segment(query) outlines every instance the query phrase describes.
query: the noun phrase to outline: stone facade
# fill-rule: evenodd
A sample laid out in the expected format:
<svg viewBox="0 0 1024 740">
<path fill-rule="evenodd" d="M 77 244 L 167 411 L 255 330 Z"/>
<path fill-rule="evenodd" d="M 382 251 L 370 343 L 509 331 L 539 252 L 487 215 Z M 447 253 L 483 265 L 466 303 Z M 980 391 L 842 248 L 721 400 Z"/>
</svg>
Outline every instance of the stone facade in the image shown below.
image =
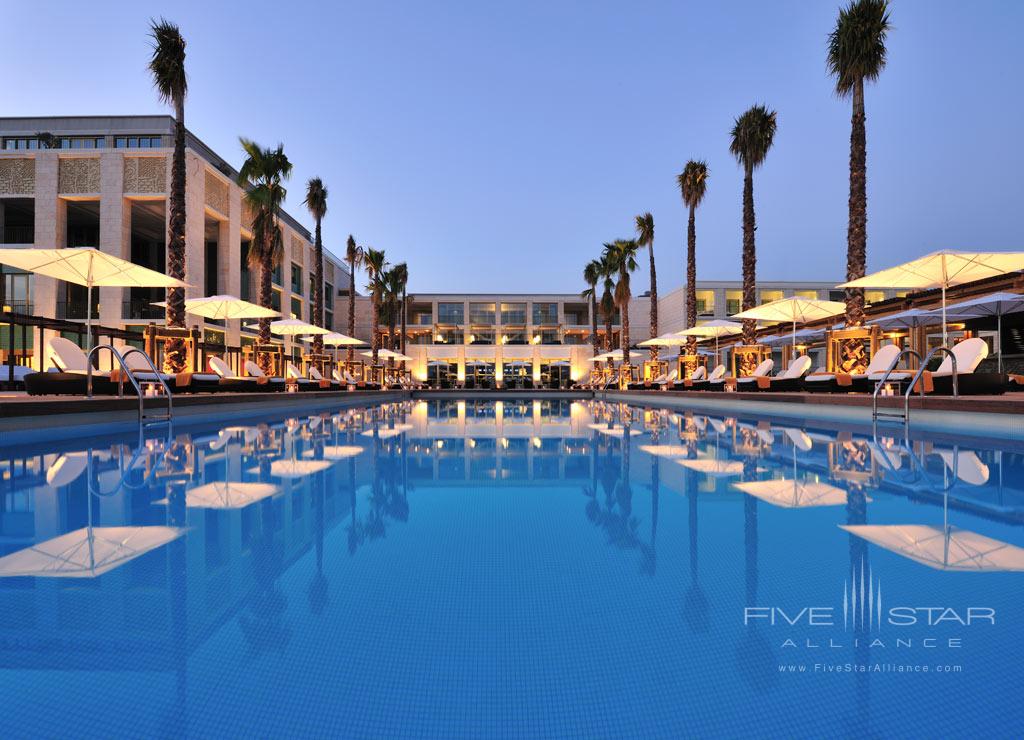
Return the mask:
<svg viewBox="0 0 1024 740">
<path fill-rule="evenodd" d="M 305 250 L 303 241 L 297 237 L 293 235 L 291 239 L 291 261 L 301 266 L 305 266 L 304 255 Z"/>
<path fill-rule="evenodd" d="M 124 157 L 123 172 L 123 191 L 128 194 L 164 194 L 167 181 L 167 156 L 158 157 Z"/>
<path fill-rule="evenodd" d="M 0 159 L 0 195 L 32 195 L 35 191 L 35 163 L 33 158 L 12 158 L 10 159 Z"/>
<path fill-rule="evenodd" d="M 59 158 L 58 177 L 58 193 L 70 195 L 99 194 L 101 189 L 100 178 L 100 158 L 71 157 L 73 158 Z"/>
<path fill-rule="evenodd" d="M 229 190 L 228 185 L 210 171 L 206 171 L 205 176 L 205 201 L 206 205 L 221 214 L 225 215 L 229 215 Z"/>
</svg>

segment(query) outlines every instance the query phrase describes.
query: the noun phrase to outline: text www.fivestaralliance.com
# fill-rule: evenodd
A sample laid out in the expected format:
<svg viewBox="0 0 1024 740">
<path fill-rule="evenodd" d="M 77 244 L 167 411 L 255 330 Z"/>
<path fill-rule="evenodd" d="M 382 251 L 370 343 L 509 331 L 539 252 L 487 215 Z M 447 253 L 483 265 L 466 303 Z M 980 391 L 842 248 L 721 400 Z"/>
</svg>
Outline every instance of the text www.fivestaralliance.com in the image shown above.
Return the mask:
<svg viewBox="0 0 1024 740">
<path fill-rule="evenodd" d="M 950 673 L 960 673 L 964 670 L 962 664 L 890 663 L 818 663 L 812 664 L 802 663 L 778 664 L 778 673 L 789 674 L 830 674 L 863 673 L 916 674 L 935 673 L 943 674 Z"/>
</svg>

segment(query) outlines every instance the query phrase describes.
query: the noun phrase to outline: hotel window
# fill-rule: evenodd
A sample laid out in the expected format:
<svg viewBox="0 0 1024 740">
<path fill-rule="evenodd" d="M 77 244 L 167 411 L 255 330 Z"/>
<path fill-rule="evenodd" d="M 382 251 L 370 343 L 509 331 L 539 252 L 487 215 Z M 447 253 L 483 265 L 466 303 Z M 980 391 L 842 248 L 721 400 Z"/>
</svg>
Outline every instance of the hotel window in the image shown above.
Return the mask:
<svg viewBox="0 0 1024 740">
<path fill-rule="evenodd" d="M 293 263 L 291 265 L 291 292 L 300 296 L 303 295 L 302 267 Z"/>
<path fill-rule="evenodd" d="M 698 315 L 713 315 L 715 311 L 715 295 L 713 290 L 698 290 L 696 293 L 696 309 Z"/>
<path fill-rule="evenodd" d="M 740 312 L 742 303 L 742 291 L 738 290 L 728 290 L 726 293 L 726 311 L 727 315 L 732 315 Z"/>
<path fill-rule="evenodd" d="M 276 311 L 281 312 L 281 303 L 282 297 L 280 289 L 274 288 L 271 293 L 271 308 Z"/>
<path fill-rule="evenodd" d="M 25 138 L 20 137 L 16 138 L 4 138 L 4 149 L 9 150 L 25 150 L 27 149 L 34 150 L 39 148 L 39 141 L 35 138 Z"/>
<path fill-rule="evenodd" d="M 59 140 L 61 149 L 93 149 L 105 147 L 105 137 L 61 137 Z"/>
<path fill-rule="evenodd" d="M 846 294 L 844 290 L 829 290 L 829 301 L 845 301 Z"/>
<path fill-rule="evenodd" d="M 501 303 L 501 324 L 509 324 L 522 325 L 526 324 L 526 303 Z"/>
<path fill-rule="evenodd" d="M 274 267 L 272 271 L 271 276 L 272 283 L 278 285 L 282 285 L 282 265 L 280 261 Z"/>
<path fill-rule="evenodd" d="M 469 303 L 470 317 L 470 323 L 475 324 L 489 324 L 493 325 L 495 322 L 495 303 Z"/>
<path fill-rule="evenodd" d="M 864 301 L 869 304 L 883 301 L 886 299 L 884 291 L 880 290 L 867 290 L 864 294 Z"/>
<path fill-rule="evenodd" d="M 328 310 L 324 309 L 324 328 L 330 331 L 333 331 L 333 311 Z"/>
<path fill-rule="evenodd" d="M 161 137 L 157 136 L 132 136 L 130 137 L 122 136 L 115 138 L 114 142 L 115 148 L 159 148 L 162 144 Z"/>
<path fill-rule="evenodd" d="M 461 324 L 465 322 L 464 309 L 464 304 L 460 303 L 438 303 L 438 323 L 443 324 Z"/>
<path fill-rule="evenodd" d="M 541 331 L 535 331 L 533 335 L 534 343 L 548 345 L 556 345 L 561 344 L 558 330 L 545 330 Z"/>
<path fill-rule="evenodd" d="M 807 290 L 797 290 L 793 291 L 794 298 L 795 297 L 807 299 L 818 299 L 818 291 L 806 289 Z"/>
<path fill-rule="evenodd" d="M 508 331 L 502 333 L 501 343 L 507 345 L 524 345 L 528 343 L 528 337 L 526 331 Z"/>
<path fill-rule="evenodd" d="M 433 339 L 435 344 L 463 344 L 463 331 L 460 329 L 447 329 L 435 332 Z"/>
<path fill-rule="evenodd" d="M 303 302 L 301 298 L 293 296 L 291 299 L 291 317 L 296 319 L 303 320 Z"/>
<path fill-rule="evenodd" d="M 535 325 L 552 325 L 558 323 L 558 303 L 532 303 L 532 323 Z"/>
<path fill-rule="evenodd" d="M 762 290 L 760 293 L 760 303 L 763 304 L 782 299 L 784 295 L 782 290 Z"/>
<path fill-rule="evenodd" d="M 493 345 L 495 342 L 495 334 L 493 330 L 473 330 L 466 334 L 465 340 L 466 344 L 477 345 Z"/>
</svg>

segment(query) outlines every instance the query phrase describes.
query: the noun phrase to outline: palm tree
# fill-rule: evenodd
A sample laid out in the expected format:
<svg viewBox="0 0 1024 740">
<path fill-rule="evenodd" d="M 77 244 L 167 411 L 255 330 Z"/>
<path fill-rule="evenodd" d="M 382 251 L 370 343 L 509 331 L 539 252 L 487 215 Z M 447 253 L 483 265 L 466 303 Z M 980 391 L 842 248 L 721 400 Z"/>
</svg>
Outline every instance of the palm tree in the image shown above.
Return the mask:
<svg viewBox="0 0 1024 740">
<path fill-rule="evenodd" d="M 686 282 L 687 286 L 686 300 L 687 328 L 696 326 L 697 311 L 696 294 L 696 245 L 695 210 L 701 203 L 706 193 L 706 183 L 709 175 L 707 165 L 703 160 L 689 160 L 681 173 L 677 178 L 683 201 L 689 212 L 687 242 Z M 696 352 L 696 337 L 690 337 L 688 346 L 691 356 Z"/>
<path fill-rule="evenodd" d="M 594 356 L 599 355 L 599 339 L 597 329 L 597 285 L 602 276 L 602 265 L 600 260 L 592 260 L 584 267 L 583 278 L 589 287 L 581 293 L 581 297 L 590 300 L 591 334 Z"/>
<path fill-rule="evenodd" d="M 599 262 L 601 266 L 602 294 L 599 305 L 599 309 L 605 324 L 606 333 L 605 344 L 606 351 L 612 351 L 612 329 L 616 305 L 614 296 L 616 289 L 614 278 L 616 274 L 616 269 L 606 254 L 603 254 Z M 609 359 L 608 366 L 612 364 Z"/>
<path fill-rule="evenodd" d="M 866 140 L 864 90 L 864 81 L 876 81 L 885 65 L 887 53 L 885 43 L 890 26 L 887 0 L 853 0 L 848 7 L 840 11 L 836 26 L 828 37 L 827 67 L 836 80 L 836 93 L 842 97 L 852 97 L 852 112 L 850 146 L 850 176 L 847 261 L 847 281 L 864 277 L 866 270 L 867 215 L 866 172 Z M 864 289 L 846 289 L 846 327 L 862 326 L 864 318 Z"/>
<path fill-rule="evenodd" d="M 365 252 L 356 242 L 354 238 L 350 233 L 346 245 L 346 260 L 349 266 L 350 280 L 348 300 L 349 300 L 348 319 L 348 335 L 354 338 L 355 330 L 355 270 L 365 264 Z M 354 350 L 350 344 L 347 349 L 347 362 L 352 363 Z"/>
<path fill-rule="evenodd" d="M 621 318 L 621 347 L 623 354 L 623 367 L 630 368 L 630 356 L 629 352 L 630 342 L 629 303 L 632 297 L 630 286 L 630 274 L 638 267 L 636 258 L 639 246 L 636 240 L 620 239 L 605 245 L 605 252 L 609 259 L 610 265 L 617 271 L 618 279 L 615 289 L 615 303 L 619 309 Z"/>
<path fill-rule="evenodd" d="M 253 242 L 249 252 L 249 262 L 251 267 L 260 269 L 259 304 L 268 309 L 272 304 L 272 274 L 283 255 L 283 241 L 277 217 L 287 192 L 281 181 L 290 176 L 292 166 L 283 151 L 281 143 L 274 149 L 264 149 L 254 142 L 243 137 L 239 140 L 247 156 L 238 175 L 238 183 L 246 189 L 244 197 L 253 212 Z M 259 345 L 270 344 L 270 318 L 261 318 L 259 322 Z M 270 354 L 260 353 L 258 363 L 263 371 L 269 374 L 272 370 Z"/>
<path fill-rule="evenodd" d="M 772 145 L 776 129 L 776 113 L 763 105 L 754 105 L 735 120 L 731 135 L 730 151 L 744 168 L 743 209 L 743 245 L 742 256 L 743 290 L 742 310 L 747 310 L 756 306 L 756 262 L 755 233 L 756 227 L 753 197 L 753 171 L 762 164 Z M 743 322 L 743 344 L 753 344 L 756 321 L 748 320 Z"/>
<path fill-rule="evenodd" d="M 160 101 L 174 107 L 175 115 L 174 150 L 172 157 L 171 180 L 169 199 L 169 222 L 167 252 L 167 272 L 170 277 L 185 280 L 185 234 L 186 226 L 185 193 L 186 188 L 184 103 L 187 91 L 187 77 L 185 69 L 186 44 L 177 25 L 165 20 L 151 21 L 150 33 L 153 43 L 149 66 Z M 166 326 L 176 328 L 185 328 L 185 300 L 183 288 L 167 288 L 166 293 Z M 166 341 L 164 365 L 171 372 L 181 372 L 186 366 L 186 346 L 183 338 L 173 338 Z"/>
<path fill-rule="evenodd" d="M 304 202 L 315 221 L 315 236 L 314 245 L 315 249 L 314 284 L 313 293 L 311 297 L 313 313 L 312 317 L 312 323 L 323 328 L 324 320 L 323 259 L 323 247 L 321 229 L 322 220 L 327 211 L 328 191 L 319 177 L 315 177 L 308 180 L 306 196 Z M 323 354 L 323 340 L 322 335 L 314 335 L 313 342 L 313 354 Z"/>
<path fill-rule="evenodd" d="M 372 321 L 371 342 L 372 364 L 375 368 L 378 362 L 379 340 L 378 332 L 380 308 L 384 294 L 383 274 L 387 266 L 384 251 L 366 247 L 364 257 L 363 264 L 367 271 L 369 282 L 366 289 L 370 291 L 372 304 Z"/>
<path fill-rule="evenodd" d="M 654 247 L 654 223 L 652 214 L 648 212 L 641 215 L 636 216 L 637 244 L 641 247 L 647 247 L 649 252 L 650 302 L 650 326 L 649 331 L 652 338 L 658 336 L 658 299 Z M 658 360 L 658 347 L 652 346 L 650 350 L 652 360 Z"/>
<path fill-rule="evenodd" d="M 403 262 L 394 267 L 395 277 L 400 294 L 400 328 L 401 332 L 400 337 L 399 351 L 404 355 L 406 348 L 407 295 L 407 289 L 409 274 L 407 263 Z M 404 369 L 406 361 L 402 360 L 402 368 Z"/>
</svg>

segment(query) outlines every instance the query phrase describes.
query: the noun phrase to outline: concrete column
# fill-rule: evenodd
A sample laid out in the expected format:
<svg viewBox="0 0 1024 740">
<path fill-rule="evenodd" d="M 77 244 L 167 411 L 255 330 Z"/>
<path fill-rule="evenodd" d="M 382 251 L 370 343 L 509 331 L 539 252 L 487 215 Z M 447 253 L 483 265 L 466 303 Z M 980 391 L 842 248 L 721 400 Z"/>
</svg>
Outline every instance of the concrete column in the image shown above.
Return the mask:
<svg viewBox="0 0 1024 740">
<path fill-rule="evenodd" d="M 219 251 L 218 256 L 223 292 L 237 297 L 241 295 L 241 188 L 232 186 L 228 188 L 229 197 L 229 220 L 221 225 Z M 228 321 L 226 329 L 226 342 L 230 345 L 237 345 L 240 341 L 240 321 Z"/>
<path fill-rule="evenodd" d="M 104 151 L 100 156 L 100 223 L 99 248 L 102 252 L 118 257 L 125 257 L 126 251 L 130 254 L 130 245 L 125 246 L 125 220 L 130 211 L 123 196 L 123 161 L 121 151 Z M 120 326 L 122 322 L 122 299 L 128 294 L 124 288 L 99 288 L 99 324 L 105 326 Z"/>
<path fill-rule="evenodd" d="M 58 152 L 40 150 L 35 157 L 35 211 L 34 246 L 42 248 L 63 248 L 66 243 L 66 203 L 58 197 Z M 58 281 L 52 278 L 36 275 L 33 279 L 32 299 L 34 312 L 39 316 L 55 317 L 58 294 Z M 36 369 L 45 370 L 44 352 L 36 352 Z M 52 336 L 53 332 L 43 331 L 43 344 Z"/>
<path fill-rule="evenodd" d="M 205 296 L 205 164 L 189 150 L 186 154 L 186 232 L 185 282 L 191 286 L 185 290 L 186 298 L 196 298 Z M 186 317 L 186 324 L 195 323 L 192 318 Z M 168 201 L 168 219 L 170 206 Z"/>
</svg>

